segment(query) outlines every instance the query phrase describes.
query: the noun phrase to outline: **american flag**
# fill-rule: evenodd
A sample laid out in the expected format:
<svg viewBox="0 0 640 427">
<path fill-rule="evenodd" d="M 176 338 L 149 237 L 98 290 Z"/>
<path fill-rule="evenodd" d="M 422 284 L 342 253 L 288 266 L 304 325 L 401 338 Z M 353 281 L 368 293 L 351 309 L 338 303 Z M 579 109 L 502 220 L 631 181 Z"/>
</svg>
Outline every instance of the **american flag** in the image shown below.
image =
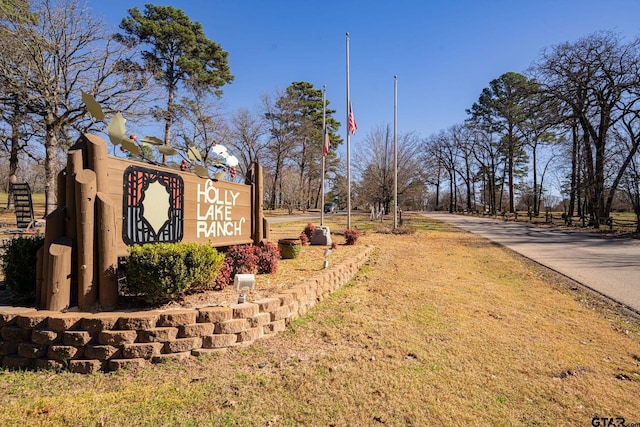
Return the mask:
<svg viewBox="0 0 640 427">
<path fill-rule="evenodd" d="M 330 147 L 330 139 L 328 134 L 329 133 L 325 131 L 325 135 L 323 147 L 323 154 L 324 156 L 328 155 Z"/>
<path fill-rule="evenodd" d="M 351 134 L 354 135 L 357 128 L 357 126 L 353 112 L 351 101 L 349 103 L 348 125 L 348 129 Z"/>
</svg>

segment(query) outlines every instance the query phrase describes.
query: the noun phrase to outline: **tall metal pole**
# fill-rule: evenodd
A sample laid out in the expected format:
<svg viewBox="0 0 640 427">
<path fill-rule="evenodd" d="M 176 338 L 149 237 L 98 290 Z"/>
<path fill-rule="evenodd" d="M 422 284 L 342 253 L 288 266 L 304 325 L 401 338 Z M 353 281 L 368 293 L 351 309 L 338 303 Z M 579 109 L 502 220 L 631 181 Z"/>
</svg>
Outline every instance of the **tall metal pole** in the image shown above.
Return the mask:
<svg viewBox="0 0 640 427">
<path fill-rule="evenodd" d="M 321 203 L 320 205 L 321 209 L 320 226 L 323 226 L 324 216 L 324 203 L 325 191 L 325 166 L 326 168 L 325 159 L 325 147 L 327 135 L 326 124 L 326 83 L 323 87 L 323 96 L 322 100 L 323 104 L 323 114 L 322 137 L 322 169 L 321 192 Z"/>
<path fill-rule="evenodd" d="M 351 186 L 350 163 L 350 135 L 349 126 L 347 125 L 346 145 L 347 167 L 347 229 L 351 229 Z M 349 52 L 349 34 L 347 31 L 346 36 L 346 89 L 347 123 L 349 123 L 350 109 L 350 75 Z"/>
<path fill-rule="evenodd" d="M 394 209 L 393 224 L 393 228 L 396 229 L 398 224 L 398 161 L 397 138 L 397 75 L 394 75 Z"/>
</svg>

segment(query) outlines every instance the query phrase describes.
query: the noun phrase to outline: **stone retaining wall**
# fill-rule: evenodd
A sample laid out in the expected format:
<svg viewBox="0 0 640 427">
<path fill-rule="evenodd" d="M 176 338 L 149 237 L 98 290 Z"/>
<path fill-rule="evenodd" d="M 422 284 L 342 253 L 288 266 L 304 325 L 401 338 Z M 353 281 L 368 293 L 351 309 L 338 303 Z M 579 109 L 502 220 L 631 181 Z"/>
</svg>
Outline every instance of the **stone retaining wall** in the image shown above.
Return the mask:
<svg viewBox="0 0 640 427">
<path fill-rule="evenodd" d="M 208 354 L 230 347 L 249 343 L 284 330 L 289 322 L 306 313 L 308 309 L 350 280 L 369 258 L 373 247 L 365 247 L 355 258 L 325 270 L 305 282 L 270 297 L 247 303 L 190 309 L 150 310 L 146 311 L 85 313 L 79 312 L 58 312 L 16 307 L 0 306 L 0 366 L 10 369 L 66 369 L 77 374 L 116 370 L 127 367 L 138 367 L 171 359 L 176 360 Z"/>
</svg>

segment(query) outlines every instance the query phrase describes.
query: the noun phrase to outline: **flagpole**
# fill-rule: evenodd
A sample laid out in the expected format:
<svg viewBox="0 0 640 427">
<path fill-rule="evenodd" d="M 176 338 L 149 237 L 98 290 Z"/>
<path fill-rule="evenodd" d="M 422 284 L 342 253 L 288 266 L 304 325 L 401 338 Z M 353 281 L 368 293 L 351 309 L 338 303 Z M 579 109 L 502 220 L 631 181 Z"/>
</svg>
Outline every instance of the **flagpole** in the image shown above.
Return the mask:
<svg viewBox="0 0 640 427">
<path fill-rule="evenodd" d="M 325 181 L 325 166 L 326 168 L 325 159 L 326 158 L 325 151 L 325 147 L 327 135 L 326 122 L 326 83 L 323 87 L 323 97 L 322 101 L 323 105 L 323 114 L 322 137 L 322 170 L 321 193 L 321 209 L 320 226 L 323 226 L 324 217 L 324 213 Z"/>
<path fill-rule="evenodd" d="M 349 127 L 347 124 L 346 145 L 347 167 L 347 229 L 351 229 L 351 186 L 350 163 L 350 134 Z M 350 117 L 350 75 L 349 52 L 349 34 L 347 31 L 346 36 L 346 87 L 347 123 L 349 123 Z"/>
<path fill-rule="evenodd" d="M 396 229 L 398 224 L 398 161 L 397 138 L 397 75 L 394 75 L 394 208 L 393 225 L 393 229 Z"/>
</svg>

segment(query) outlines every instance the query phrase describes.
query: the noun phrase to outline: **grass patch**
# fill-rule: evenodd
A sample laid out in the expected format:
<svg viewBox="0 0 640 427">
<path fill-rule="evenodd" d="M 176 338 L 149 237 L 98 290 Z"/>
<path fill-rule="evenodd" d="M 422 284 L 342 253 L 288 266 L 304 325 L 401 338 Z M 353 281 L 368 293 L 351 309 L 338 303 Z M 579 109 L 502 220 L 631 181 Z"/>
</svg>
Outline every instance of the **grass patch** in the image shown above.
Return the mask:
<svg viewBox="0 0 640 427">
<path fill-rule="evenodd" d="M 305 426 L 352 425 L 590 425 L 592 417 L 624 417 L 629 422 L 640 422 L 640 408 L 636 402 L 640 387 L 640 327 L 637 319 L 578 287 L 574 283 L 485 240 L 418 216 L 409 218 L 415 233 L 396 235 L 377 233 L 375 226 L 363 232 L 355 248 L 365 243 L 376 247 L 369 264 L 349 285 L 314 307 L 287 332 L 245 347 L 236 347 L 212 357 L 158 365 L 137 372 L 129 371 L 85 376 L 66 373 L 0 371 L 0 425 L 97 425 L 202 425 L 219 426 L 238 425 Z M 304 263 L 285 262 L 278 266 L 296 278 L 314 273 L 316 253 Z M 301 231 L 307 223 L 272 225 L 273 234 L 285 235 Z M 355 223 L 361 231 L 370 220 L 356 216 Z M 327 222 L 332 230 L 340 230 L 339 217 Z M 348 246 L 339 246 L 334 255 L 347 254 Z"/>
</svg>

